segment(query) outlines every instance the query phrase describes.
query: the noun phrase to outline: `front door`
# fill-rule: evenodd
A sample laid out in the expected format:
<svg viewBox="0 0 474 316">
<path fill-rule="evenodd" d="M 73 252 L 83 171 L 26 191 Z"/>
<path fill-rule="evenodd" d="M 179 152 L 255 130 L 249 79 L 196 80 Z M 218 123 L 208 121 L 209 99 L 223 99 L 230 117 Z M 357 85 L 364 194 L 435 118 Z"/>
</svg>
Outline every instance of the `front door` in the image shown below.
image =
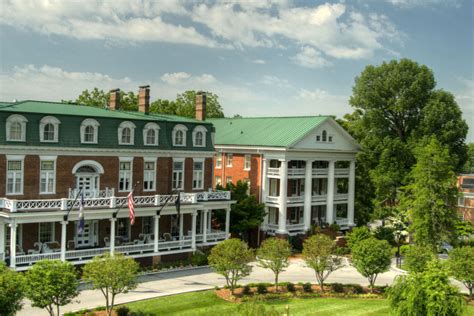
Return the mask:
<svg viewBox="0 0 474 316">
<path fill-rule="evenodd" d="M 76 188 L 78 189 L 82 189 L 85 198 L 93 198 L 97 196 L 98 192 L 98 177 L 97 175 L 85 174 L 77 174 L 76 177 Z"/>
<path fill-rule="evenodd" d="M 86 220 L 84 223 L 84 229 L 82 234 L 77 233 L 77 225 L 76 228 L 76 238 L 75 242 L 76 244 L 76 248 L 87 248 L 92 247 L 97 245 L 98 239 L 98 221 L 96 220 Z"/>
</svg>

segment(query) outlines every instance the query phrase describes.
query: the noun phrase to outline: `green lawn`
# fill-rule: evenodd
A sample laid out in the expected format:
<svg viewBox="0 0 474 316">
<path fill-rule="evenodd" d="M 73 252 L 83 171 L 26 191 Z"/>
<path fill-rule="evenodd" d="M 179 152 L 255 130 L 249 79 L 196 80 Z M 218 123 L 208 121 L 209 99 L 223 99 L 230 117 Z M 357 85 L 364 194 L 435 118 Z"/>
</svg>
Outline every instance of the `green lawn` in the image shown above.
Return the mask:
<svg viewBox="0 0 474 316">
<path fill-rule="evenodd" d="M 202 292 L 196 292 L 153 299 L 127 304 L 131 311 L 141 311 L 158 315 L 233 315 L 237 314 L 241 304 L 233 303 L 228 302 L 218 297 L 211 291 L 206 291 Z M 366 315 L 370 316 L 381 315 L 389 315 L 389 310 L 388 301 L 384 300 L 364 299 L 320 298 L 302 299 L 293 298 L 286 300 L 272 300 L 264 302 L 267 307 L 272 306 L 278 311 L 284 311 L 286 305 L 289 305 L 291 315 L 355 315 Z M 474 315 L 474 307 L 468 308 L 468 315 Z"/>
</svg>

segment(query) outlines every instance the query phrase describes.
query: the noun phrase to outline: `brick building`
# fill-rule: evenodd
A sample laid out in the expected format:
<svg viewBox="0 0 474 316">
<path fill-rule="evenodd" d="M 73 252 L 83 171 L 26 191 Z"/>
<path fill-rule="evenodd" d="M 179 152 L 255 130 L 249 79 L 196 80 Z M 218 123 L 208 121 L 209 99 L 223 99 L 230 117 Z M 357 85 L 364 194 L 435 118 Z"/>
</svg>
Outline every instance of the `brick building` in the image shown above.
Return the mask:
<svg viewBox="0 0 474 316">
<path fill-rule="evenodd" d="M 120 90 L 112 90 L 109 104 L 106 108 L 38 101 L 26 101 L 0 104 L 0 260 L 6 260 L 11 267 L 22 271 L 40 259 L 59 259 L 81 264 L 106 251 L 123 253 L 150 263 L 161 256 L 194 251 L 199 246 L 212 245 L 228 237 L 230 204 L 229 192 L 212 192 L 212 179 L 214 147 L 212 141 L 215 127 L 209 122 L 204 121 L 206 97 L 202 93 L 197 96 L 196 119 L 149 113 L 149 86 L 139 87 L 139 112 L 128 112 L 120 109 Z M 134 194 L 136 220 L 134 225 L 130 225 L 126 197 L 133 188 Z M 79 192 L 83 193 L 85 226 L 82 233 L 78 233 Z M 217 211 L 226 213 L 226 226 L 217 227 L 212 219 Z M 180 190 L 181 211 L 179 217 L 174 205 Z"/>
<path fill-rule="evenodd" d="M 458 210 L 463 219 L 463 220 L 470 221 L 474 224 L 474 174 L 463 174 L 458 177 L 458 185 L 462 194 L 462 195 L 458 200 Z"/>
<path fill-rule="evenodd" d="M 359 148 L 355 141 L 333 118 L 324 116 L 314 117 L 287 117 L 210 119 L 216 129 L 215 147 L 217 152 L 214 160 L 214 183 L 236 182 L 240 180 L 249 182 L 250 193 L 256 195 L 261 202 L 265 203 L 268 214 L 261 229 L 271 235 L 291 235 L 304 234 L 314 225 L 338 223 L 342 229 L 347 229 L 354 224 L 355 156 Z"/>
</svg>

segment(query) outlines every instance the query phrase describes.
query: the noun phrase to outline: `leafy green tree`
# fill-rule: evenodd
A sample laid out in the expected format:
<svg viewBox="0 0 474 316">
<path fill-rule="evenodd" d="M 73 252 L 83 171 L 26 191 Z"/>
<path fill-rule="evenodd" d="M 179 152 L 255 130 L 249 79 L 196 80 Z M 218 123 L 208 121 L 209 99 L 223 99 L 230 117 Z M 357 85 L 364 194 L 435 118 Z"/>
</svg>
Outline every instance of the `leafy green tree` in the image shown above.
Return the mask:
<svg viewBox="0 0 474 316">
<path fill-rule="evenodd" d="M 388 271 L 391 263 L 391 248 L 387 241 L 383 240 L 378 240 L 372 237 L 371 237 L 355 244 L 352 248 L 352 263 L 359 273 L 368 279 L 372 292 L 376 279 L 379 274 Z"/>
<path fill-rule="evenodd" d="M 467 157 L 468 157 L 463 168 L 462 172 L 467 174 L 471 174 L 474 173 L 474 143 L 470 143 L 466 146 L 468 146 L 467 153 Z"/>
<path fill-rule="evenodd" d="M 429 263 L 425 272 L 419 273 L 414 272 L 407 275 L 402 275 L 398 276 L 388 292 L 388 297 L 390 301 L 391 310 L 394 315 L 407 316 L 427 315 L 431 316 L 440 315 L 452 316 L 463 315 L 464 309 L 464 303 L 459 291 L 457 288 L 450 284 L 449 278 L 448 274 L 439 262 L 439 260 L 434 260 Z"/>
<path fill-rule="evenodd" d="M 474 235 L 474 225 L 470 221 L 458 219 L 455 223 L 454 226 L 455 243 L 459 243 L 461 241 Z"/>
<path fill-rule="evenodd" d="M 449 254 L 448 263 L 449 271 L 452 276 L 464 284 L 468 290 L 470 299 L 474 298 L 473 297 L 474 279 L 474 248 L 470 246 L 464 246 L 466 247 L 457 248 L 453 249 Z"/>
<path fill-rule="evenodd" d="M 60 307 L 70 303 L 79 294 L 78 287 L 79 283 L 77 277 L 77 273 L 73 265 L 68 262 L 62 262 L 58 260 L 40 260 L 26 274 L 26 297 L 32 302 L 32 306 L 46 309 L 50 315 L 54 315 L 56 308 L 56 314 L 60 316 Z"/>
<path fill-rule="evenodd" d="M 215 272 L 224 276 L 226 280 L 227 285 L 231 290 L 232 295 L 233 293 L 238 281 L 251 273 L 252 267 L 249 263 L 254 259 L 254 254 L 252 250 L 248 248 L 247 243 L 235 238 L 228 239 L 220 243 L 213 247 L 208 258 L 208 262 Z"/>
<path fill-rule="evenodd" d="M 405 265 L 410 272 L 422 272 L 426 270 L 428 263 L 436 258 L 434 253 L 432 249 L 428 247 L 420 245 L 410 245 L 406 250 L 404 257 L 404 261 Z"/>
<path fill-rule="evenodd" d="M 429 141 L 417 148 L 416 153 L 417 162 L 410 174 L 413 183 L 405 187 L 405 191 L 401 198 L 401 206 L 408 211 L 409 218 L 411 222 L 410 229 L 413 233 L 414 239 L 416 243 L 426 245 L 434 249 L 440 241 L 447 240 L 452 236 L 457 217 L 456 207 L 458 192 L 456 184 L 457 179 L 452 167 L 450 156 L 447 148 L 441 144 L 434 136 Z"/>
<path fill-rule="evenodd" d="M 289 261 L 288 259 L 291 254 L 291 247 L 289 243 L 286 239 L 272 238 L 264 240 L 260 247 L 257 251 L 257 259 L 259 266 L 266 269 L 270 269 L 275 275 L 275 283 L 276 291 L 278 291 L 278 280 L 279 274 L 285 270 L 289 265 Z"/>
<path fill-rule="evenodd" d="M 362 227 L 354 227 L 351 232 L 347 234 L 346 238 L 348 247 L 352 249 L 357 243 L 361 241 L 372 237 L 372 234 L 369 229 L 365 226 L 360 226 Z"/>
<path fill-rule="evenodd" d="M 125 293 L 137 287 L 137 277 L 139 266 L 137 262 L 132 258 L 117 253 L 113 256 L 107 253 L 103 255 L 94 257 L 90 262 L 86 263 L 83 269 L 83 279 L 91 282 L 94 289 L 100 289 L 106 300 L 106 308 L 108 315 L 112 315 L 116 295 Z"/>
<path fill-rule="evenodd" d="M 315 271 L 316 278 L 322 291 L 324 291 L 324 282 L 331 273 L 343 266 L 342 258 L 336 255 L 336 243 L 329 236 L 322 234 L 316 234 L 305 240 L 303 246 L 303 257 L 307 265 Z"/>
<path fill-rule="evenodd" d="M 9 316 L 15 315 L 17 311 L 21 310 L 22 306 L 22 301 L 24 297 L 24 280 L 22 275 L 10 269 L 2 262 L 0 262 L 0 315 Z"/>
</svg>

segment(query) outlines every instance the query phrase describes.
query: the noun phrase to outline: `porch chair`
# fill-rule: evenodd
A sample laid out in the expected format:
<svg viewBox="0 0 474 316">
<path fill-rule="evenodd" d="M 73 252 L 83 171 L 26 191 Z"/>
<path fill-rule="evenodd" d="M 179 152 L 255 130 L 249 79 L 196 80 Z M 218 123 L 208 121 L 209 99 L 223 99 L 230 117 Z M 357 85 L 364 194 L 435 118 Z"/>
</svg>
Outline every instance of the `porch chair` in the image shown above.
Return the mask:
<svg viewBox="0 0 474 316">
<path fill-rule="evenodd" d="M 36 242 L 34 243 L 34 247 L 33 249 L 29 249 L 28 252 L 29 256 L 31 254 L 39 254 L 41 251 L 42 247 L 42 243 L 40 242 Z"/>
<path fill-rule="evenodd" d="M 42 252 L 43 253 L 49 253 L 58 252 L 61 250 L 61 246 L 59 242 L 55 241 L 51 241 L 53 242 L 49 242 L 43 243 Z"/>
<path fill-rule="evenodd" d="M 136 244 L 145 244 L 147 240 L 148 236 L 148 234 L 145 234 L 141 233 L 140 235 L 139 233 L 139 238 L 134 240 L 133 243 Z"/>
<path fill-rule="evenodd" d="M 75 250 L 76 248 L 75 241 L 73 240 L 69 240 L 67 243 L 67 249 L 70 250 Z"/>
<path fill-rule="evenodd" d="M 16 255 L 25 255 L 25 251 L 24 253 L 23 249 L 21 245 L 16 245 Z"/>
<path fill-rule="evenodd" d="M 169 233 L 163 233 L 163 237 L 165 241 L 172 241 L 172 235 Z"/>
</svg>

